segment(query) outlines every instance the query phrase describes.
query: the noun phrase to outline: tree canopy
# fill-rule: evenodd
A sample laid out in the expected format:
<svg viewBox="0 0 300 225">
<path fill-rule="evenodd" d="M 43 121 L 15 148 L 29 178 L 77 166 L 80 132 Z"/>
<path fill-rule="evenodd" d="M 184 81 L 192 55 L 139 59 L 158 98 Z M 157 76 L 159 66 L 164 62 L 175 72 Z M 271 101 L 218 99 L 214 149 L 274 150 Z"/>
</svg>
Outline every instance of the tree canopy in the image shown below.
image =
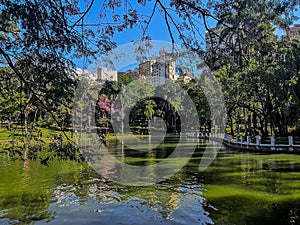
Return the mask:
<svg viewBox="0 0 300 225">
<path fill-rule="evenodd" d="M 74 59 L 83 57 L 86 61 L 93 60 L 101 54 L 115 47 L 114 37 L 117 33 L 132 29 L 139 30 L 141 40 L 151 40 L 150 26 L 156 26 L 154 19 L 157 15 L 163 22 L 163 29 L 168 31 L 170 40 L 174 43 L 179 39 L 186 48 L 196 51 L 209 65 L 216 73 L 223 86 L 226 97 L 230 115 L 238 121 L 242 114 L 244 122 L 249 124 L 248 117 L 252 117 L 252 124 L 256 122 L 259 113 L 261 124 L 270 123 L 278 127 L 282 124 L 276 124 L 277 118 L 284 120 L 282 116 L 286 115 L 287 105 L 296 105 L 295 97 L 299 96 L 298 86 L 299 66 L 299 42 L 279 38 L 274 34 L 274 30 L 283 29 L 289 35 L 289 26 L 296 20 L 295 13 L 300 4 L 300 0 L 280 0 L 276 1 L 264 0 L 251 1 L 243 0 L 192 1 L 188 0 L 155 1 L 139 0 L 135 2 L 126 0 L 111 0 L 107 1 L 81 0 L 0 0 L 0 63 L 7 68 L 1 70 L 2 82 L 7 92 L 3 91 L 2 95 L 19 100 L 20 95 L 27 96 L 27 104 L 20 102 L 21 118 L 25 118 L 26 113 L 25 105 L 44 108 L 55 119 L 58 124 L 62 125 L 61 116 L 55 115 L 53 108 L 61 107 L 62 111 L 70 107 L 71 101 L 76 83 L 73 78 L 75 66 Z M 1 105 L 1 111 L 6 119 L 14 109 L 8 105 L 2 106 L 7 99 L 2 96 Z M 216 48 L 205 52 L 205 42 L 216 37 L 218 41 Z M 14 83 L 18 94 L 9 95 L 10 87 Z M 13 74 L 13 81 L 8 78 L 5 73 Z M 216 32 L 215 26 L 222 28 L 220 32 Z M 296 119 L 290 117 L 287 125 Z M 208 40 L 204 35 L 205 30 Z M 87 19 L 93 17 L 92 21 Z"/>
</svg>

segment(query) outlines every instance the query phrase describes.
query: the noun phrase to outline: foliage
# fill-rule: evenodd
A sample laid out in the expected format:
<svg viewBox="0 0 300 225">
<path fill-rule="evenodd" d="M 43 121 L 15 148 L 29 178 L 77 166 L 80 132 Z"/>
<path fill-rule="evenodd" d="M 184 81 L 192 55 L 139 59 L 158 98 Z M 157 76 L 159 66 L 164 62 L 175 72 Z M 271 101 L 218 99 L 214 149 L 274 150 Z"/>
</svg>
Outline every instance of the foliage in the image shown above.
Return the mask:
<svg viewBox="0 0 300 225">
<path fill-rule="evenodd" d="M 205 2 L 184 0 L 164 2 L 159 0 L 151 1 L 144 0 L 133 3 L 127 0 L 121 1 L 105 1 L 99 5 L 93 0 L 85 0 L 86 6 L 81 6 L 81 1 L 65 0 L 0 0 L 0 63 L 6 67 L 1 68 L 1 84 L 5 87 L 1 90 L 0 103 L 1 120 L 8 122 L 9 129 L 13 121 L 24 126 L 26 136 L 30 137 L 30 130 L 38 123 L 45 126 L 52 126 L 53 121 L 62 131 L 70 125 L 70 111 L 76 85 L 73 59 L 83 57 L 86 63 L 116 46 L 113 40 L 115 34 L 130 29 L 139 33 L 142 40 L 152 39 L 148 32 L 151 26 L 155 26 L 153 18 L 158 15 L 163 15 L 162 20 L 173 44 L 178 37 L 184 46 L 202 56 L 218 77 L 223 87 L 230 120 L 229 125 L 232 134 L 243 129 L 245 133 L 254 134 L 259 132 L 267 136 L 271 127 L 271 134 L 286 135 L 289 127 L 295 125 L 298 119 L 299 97 L 299 41 L 292 41 L 287 38 L 280 39 L 273 33 L 277 29 L 286 29 L 288 34 L 288 27 L 295 19 L 295 12 L 300 0 L 287 0 L 277 1 L 259 0 L 254 2 L 249 0 L 222 0 Z M 162 114 L 170 127 L 178 122 L 176 111 L 181 99 L 176 99 L 168 105 L 157 99 L 149 99 L 155 101 L 153 108 L 156 114 Z M 186 87 L 197 103 L 202 126 L 209 126 L 209 111 L 202 92 L 195 87 Z M 110 83 L 101 95 L 112 102 L 123 85 L 129 85 L 136 75 L 132 72 L 128 72 L 119 83 Z M 219 41 L 205 54 L 203 47 L 202 27 L 207 31 L 207 40 L 213 41 L 215 37 Z M 100 15 L 93 20 L 94 24 L 85 23 L 96 5 Z M 220 33 L 210 28 L 208 21 L 214 21 L 221 29 Z M 102 107 L 98 103 L 99 111 L 111 108 L 111 103 L 106 102 Z M 143 117 L 145 105 L 133 113 Z M 129 98 L 123 105 L 131 109 L 133 103 Z M 146 97 L 149 90 L 145 89 L 143 93 Z M 131 91 L 132 98 L 138 92 Z M 235 123 L 236 132 L 233 128 Z"/>
<path fill-rule="evenodd" d="M 289 24 L 293 6 L 297 2 L 292 2 L 288 7 L 280 6 L 276 3 L 262 0 L 256 1 L 255 3 L 248 1 L 237 1 L 233 0 L 231 4 L 227 5 L 223 10 L 219 12 L 220 17 L 227 25 L 220 26 L 221 32 L 220 37 L 220 41 L 231 40 L 225 44 L 220 53 L 213 50 L 208 54 L 207 61 L 216 72 L 215 73 L 222 85 L 228 109 L 230 132 L 232 134 L 243 132 L 247 135 L 255 135 L 259 133 L 265 136 L 272 135 L 281 136 L 288 135 L 288 127 L 293 125 L 298 118 L 299 101 L 295 97 L 295 89 L 297 82 L 299 70 L 296 65 L 297 62 L 293 52 L 297 51 L 298 47 L 292 44 L 291 40 L 285 37 L 279 39 L 274 33 L 276 27 L 287 28 Z M 283 19 L 283 12 L 288 16 Z"/>
</svg>

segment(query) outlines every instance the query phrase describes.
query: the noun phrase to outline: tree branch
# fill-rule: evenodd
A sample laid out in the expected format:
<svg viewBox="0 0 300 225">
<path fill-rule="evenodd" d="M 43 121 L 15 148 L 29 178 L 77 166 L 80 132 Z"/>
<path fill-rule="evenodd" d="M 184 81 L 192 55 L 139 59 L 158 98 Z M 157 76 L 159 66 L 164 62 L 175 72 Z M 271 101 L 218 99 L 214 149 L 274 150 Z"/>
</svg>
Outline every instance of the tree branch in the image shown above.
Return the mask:
<svg viewBox="0 0 300 225">
<path fill-rule="evenodd" d="M 32 88 L 29 83 L 22 75 L 19 71 L 14 65 L 9 55 L 0 47 L 0 53 L 5 59 L 7 63 L 17 76 L 20 80 L 22 82 L 26 85 L 29 90 L 33 95 L 32 97 L 35 97 L 41 104 L 50 114 L 51 116 L 59 127 L 62 128 L 57 120 L 54 115 L 45 103 L 40 99 L 38 95 Z M 63 130 L 62 131 L 64 135 L 68 140 L 73 142 L 67 135 Z"/>
<path fill-rule="evenodd" d="M 174 40 L 170 25 L 168 19 L 169 17 L 172 23 L 175 27 L 179 34 L 185 46 L 188 47 L 188 45 L 184 39 L 183 36 L 184 38 L 184 36 L 181 31 L 176 22 L 173 18 L 168 11 L 168 9 L 162 4 L 160 0 L 157 0 L 157 1 L 163 10 L 165 15 L 165 20 L 167 24 L 168 28 L 168 31 L 171 37 L 173 44 L 174 42 Z"/>
<path fill-rule="evenodd" d="M 148 21 L 147 22 L 146 26 L 143 32 L 142 36 L 143 38 L 146 32 L 153 17 L 156 10 L 157 5 L 158 1 L 156 1 L 153 8 L 152 12 Z"/>
<path fill-rule="evenodd" d="M 71 24 L 71 28 L 74 28 L 87 14 L 90 10 L 94 3 L 94 0 L 92 0 L 88 8 L 87 9 L 79 19 L 74 23 L 73 24 L 72 26 Z"/>
</svg>

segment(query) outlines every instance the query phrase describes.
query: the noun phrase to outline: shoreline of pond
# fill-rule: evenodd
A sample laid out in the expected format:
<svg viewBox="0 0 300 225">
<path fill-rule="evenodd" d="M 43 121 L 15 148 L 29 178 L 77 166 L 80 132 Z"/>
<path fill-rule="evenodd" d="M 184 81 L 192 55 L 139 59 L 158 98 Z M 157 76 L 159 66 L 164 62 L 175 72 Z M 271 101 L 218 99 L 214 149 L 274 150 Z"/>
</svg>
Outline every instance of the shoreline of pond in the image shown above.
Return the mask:
<svg viewBox="0 0 300 225">
<path fill-rule="evenodd" d="M 281 154 L 279 153 L 286 154 L 300 154 L 300 144 L 295 144 L 294 140 L 295 138 L 291 136 L 285 137 L 289 141 L 286 143 L 276 143 L 276 138 L 272 136 L 269 138 L 269 142 L 262 143 L 261 136 L 252 137 L 248 136 L 245 138 L 241 136 L 234 139 L 229 135 L 225 134 L 222 138 L 220 134 L 215 134 L 211 135 L 207 134 L 202 134 L 198 133 L 200 134 L 186 135 L 190 137 L 196 137 L 200 139 L 205 139 L 220 142 L 226 147 L 232 149 L 237 149 L 242 151 L 245 150 L 251 152 L 264 153 L 268 153 L 275 154 L 273 153 Z M 255 143 L 252 142 L 253 138 L 255 141 Z"/>
</svg>

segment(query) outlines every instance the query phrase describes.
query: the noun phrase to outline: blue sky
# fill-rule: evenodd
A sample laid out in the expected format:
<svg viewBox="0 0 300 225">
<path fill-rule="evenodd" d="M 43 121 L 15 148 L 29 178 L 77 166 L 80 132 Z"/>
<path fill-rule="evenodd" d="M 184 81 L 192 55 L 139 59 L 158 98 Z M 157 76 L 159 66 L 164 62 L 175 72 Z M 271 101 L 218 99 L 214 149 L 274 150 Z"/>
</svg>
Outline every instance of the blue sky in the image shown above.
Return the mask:
<svg viewBox="0 0 300 225">
<path fill-rule="evenodd" d="M 148 32 L 152 37 L 153 41 L 154 40 L 172 41 L 171 40 L 168 33 L 167 27 L 164 22 L 163 16 L 159 13 L 157 9 L 155 15 L 153 18 L 149 27 Z M 135 28 L 129 29 L 116 34 L 114 40 L 120 45 L 125 44 L 131 41 L 140 39 L 142 32 L 140 29 Z M 99 13 L 100 7 L 104 2 L 101 0 L 96 0 L 88 15 L 85 21 L 87 23 L 95 23 L 95 20 L 99 19 L 98 15 Z M 150 16 L 155 1 L 147 2 L 147 7 L 140 6 L 142 5 L 136 3 L 132 3 L 133 8 L 136 8 L 139 14 L 146 15 Z M 117 9 L 116 13 L 123 13 L 123 6 L 122 8 Z M 84 5 L 83 0 L 81 0 L 81 7 L 85 6 Z M 134 0 L 129 2 L 135 2 Z"/>
<path fill-rule="evenodd" d="M 163 15 L 157 10 L 151 21 L 150 26 L 149 24 L 147 35 L 151 36 L 152 40 L 157 40 L 171 42 L 171 39 L 169 34 L 168 29 L 165 23 Z M 121 32 L 117 32 L 112 39 L 117 43 L 118 47 L 120 45 L 126 44 L 134 40 L 140 40 L 142 34 L 142 30 L 138 28 L 134 28 L 132 29 L 128 29 Z M 96 20 L 100 19 L 98 17 L 100 6 L 103 1 L 100 0 L 96 0 L 93 6 L 88 14 L 86 20 L 85 18 L 85 23 L 89 23 L 93 24 Z M 146 15 L 150 15 L 155 1 L 150 1 L 152 2 L 147 2 L 147 7 L 144 7 L 139 4 L 133 2 L 133 6 L 135 6 L 134 3 L 138 7 L 137 9 L 140 14 Z M 180 45 L 180 40 L 178 39 L 178 35 L 175 31 L 174 38 L 176 43 Z M 77 66 L 82 68 L 83 66 L 82 60 L 76 60 Z M 203 38 L 205 35 L 205 30 L 204 26 L 200 28 L 203 30 Z M 84 6 L 84 1 L 82 0 L 80 2 L 82 9 Z"/>
<path fill-rule="evenodd" d="M 153 40 L 158 40 L 172 42 L 166 25 L 164 21 L 163 15 L 160 14 L 157 10 L 154 16 L 148 29 L 148 35 L 150 35 Z M 134 40 L 140 40 L 142 33 L 141 29 L 136 28 L 125 30 L 119 33 L 117 32 L 113 38 L 113 40 L 117 43 L 118 47 L 120 45 L 126 44 Z M 104 2 L 100 0 L 96 0 L 92 7 L 85 20 L 85 23 L 90 23 L 92 24 L 99 20 L 99 15 L 100 7 Z M 136 1 L 131 1 L 134 8 L 137 7 L 138 12 L 145 15 L 150 15 L 152 11 L 153 5 L 155 1 L 147 2 L 147 7 L 144 7 L 134 2 Z M 78 67 L 83 67 L 83 62 L 81 58 L 75 61 Z M 174 36 L 176 44 L 180 44 L 180 41 L 178 39 L 178 34 L 175 32 Z M 80 8 L 86 8 L 84 0 L 80 0 Z M 205 35 L 205 29 L 203 25 L 200 29 L 202 33 L 202 37 L 206 36 Z M 209 21 L 209 25 L 213 28 L 215 24 L 214 21 Z M 300 13 L 299 11 L 295 14 L 300 18 Z M 296 23 L 300 23 L 300 19 L 294 22 Z M 282 32 L 277 32 L 278 34 L 282 34 Z M 90 65 L 84 65 L 88 67 Z M 120 10 L 125 10 L 123 9 L 117 9 Z"/>
</svg>

